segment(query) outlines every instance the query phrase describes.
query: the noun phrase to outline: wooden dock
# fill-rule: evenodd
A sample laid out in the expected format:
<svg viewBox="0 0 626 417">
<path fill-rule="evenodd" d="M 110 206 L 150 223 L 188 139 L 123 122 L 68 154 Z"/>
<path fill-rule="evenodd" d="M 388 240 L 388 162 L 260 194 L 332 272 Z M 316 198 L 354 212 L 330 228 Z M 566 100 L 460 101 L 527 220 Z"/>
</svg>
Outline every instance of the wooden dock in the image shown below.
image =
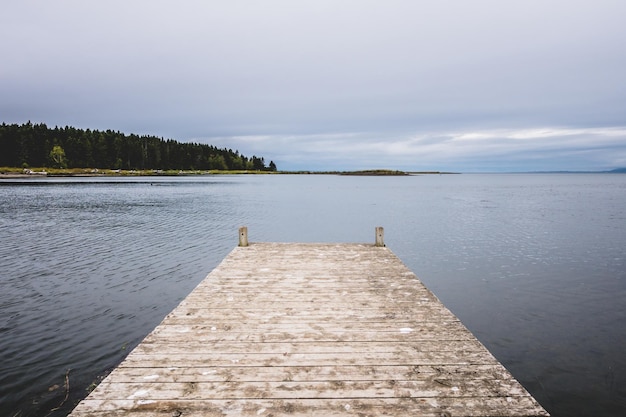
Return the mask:
<svg viewBox="0 0 626 417">
<path fill-rule="evenodd" d="M 128 356 L 72 413 L 72 417 L 95 416 L 329 416 L 545 416 L 549 415 L 491 354 L 382 242 L 382 229 L 377 229 L 376 244 L 302 244 L 256 243 L 236 248 Z M 240 243 L 247 245 L 247 235 L 241 234 Z"/>
</svg>

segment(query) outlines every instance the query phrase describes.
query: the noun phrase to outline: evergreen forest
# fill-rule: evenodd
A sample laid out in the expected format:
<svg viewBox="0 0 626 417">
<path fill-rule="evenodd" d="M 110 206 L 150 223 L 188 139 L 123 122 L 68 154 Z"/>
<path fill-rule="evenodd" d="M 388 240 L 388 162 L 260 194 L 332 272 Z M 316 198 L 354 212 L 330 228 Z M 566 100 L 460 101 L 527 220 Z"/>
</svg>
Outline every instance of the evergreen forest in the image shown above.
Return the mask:
<svg viewBox="0 0 626 417">
<path fill-rule="evenodd" d="M 126 134 L 110 130 L 102 131 L 69 127 L 51 129 L 44 124 L 33 124 L 29 122 L 21 125 L 1 123 L 0 128 L 0 166 L 9 167 L 94 168 L 136 170 L 234 170 L 276 171 L 277 167 L 272 160 L 267 167 L 263 157 L 253 156 L 249 158 L 231 149 L 219 149 L 211 145 L 195 143 L 185 143 L 153 136 Z"/>
</svg>

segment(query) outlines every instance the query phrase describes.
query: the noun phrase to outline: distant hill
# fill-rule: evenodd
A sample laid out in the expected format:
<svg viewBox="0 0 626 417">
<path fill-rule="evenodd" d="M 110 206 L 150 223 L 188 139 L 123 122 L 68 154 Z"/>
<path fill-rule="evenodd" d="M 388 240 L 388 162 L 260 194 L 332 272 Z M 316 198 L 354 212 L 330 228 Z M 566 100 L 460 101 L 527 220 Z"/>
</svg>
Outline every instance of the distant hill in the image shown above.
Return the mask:
<svg viewBox="0 0 626 417">
<path fill-rule="evenodd" d="M 609 171 L 607 172 L 614 173 L 626 173 L 626 167 L 622 167 L 624 168 L 617 168 Z"/>
</svg>

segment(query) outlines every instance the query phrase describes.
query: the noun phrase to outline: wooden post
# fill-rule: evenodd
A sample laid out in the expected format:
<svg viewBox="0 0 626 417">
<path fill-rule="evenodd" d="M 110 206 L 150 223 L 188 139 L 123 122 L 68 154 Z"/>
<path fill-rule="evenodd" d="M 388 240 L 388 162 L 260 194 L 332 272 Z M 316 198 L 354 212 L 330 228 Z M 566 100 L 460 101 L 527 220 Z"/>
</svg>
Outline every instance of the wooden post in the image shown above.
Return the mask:
<svg viewBox="0 0 626 417">
<path fill-rule="evenodd" d="M 384 241 L 384 231 L 383 227 L 376 227 L 375 230 L 375 246 L 379 247 L 383 247 L 385 246 Z"/>
<path fill-rule="evenodd" d="M 243 226 L 239 228 L 239 246 L 242 247 L 247 247 L 248 245 L 248 231 L 246 226 Z"/>
</svg>

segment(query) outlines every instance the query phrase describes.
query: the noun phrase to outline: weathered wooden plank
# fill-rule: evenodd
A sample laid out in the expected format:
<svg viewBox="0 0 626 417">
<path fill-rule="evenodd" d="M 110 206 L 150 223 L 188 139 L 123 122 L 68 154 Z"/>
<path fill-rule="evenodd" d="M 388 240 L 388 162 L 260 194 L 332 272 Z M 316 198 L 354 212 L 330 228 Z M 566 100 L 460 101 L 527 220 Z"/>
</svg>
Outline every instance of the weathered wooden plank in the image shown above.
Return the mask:
<svg viewBox="0 0 626 417">
<path fill-rule="evenodd" d="M 262 296 L 255 296 L 255 297 L 234 293 L 220 299 L 209 296 L 197 297 L 190 300 L 195 303 L 202 303 L 208 308 L 228 308 L 233 309 L 250 307 L 259 308 L 268 303 L 279 302 L 286 307 L 298 308 L 298 306 L 307 309 L 322 308 L 327 305 L 333 308 L 338 308 L 342 306 L 347 309 L 385 308 L 392 304 L 402 308 L 412 308 L 416 301 L 409 296 L 400 298 L 398 297 L 387 297 L 381 294 L 374 298 L 364 296 L 349 298 L 350 297 L 341 298 L 336 296 L 332 297 L 326 294 L 304 295 L 297 297 L 287 298 L 269 294 Z"/>
<path fill-rule="evenodd" d="M 230 330 L 225 330 L 216 326 L 199 329 L 193 329 L 189 326 L 168 326 L 164 325 L 144 340 L 153 344 L 160 341 L 175 340 L 187 341 L 192 340 L 204 343 L 220 341 L 248 341 L 252 343 L 265 342 L 278 342 L 305 338 L 310 341 L 327 342 L 347 342 L 370 341 L 389 342 L 396 341 L 400 342 L 409 341 L 439 340 L 443 343 L 452 340 L 466 340 L 473 339 L 472 334 L 465 332 L 459 332 L 454 329 L 443 335 L 434 330 L 427 329 L 405 333 L 394 331 L 352 331 L 344 330 L 328 331 L 308 330 L 292 331 L 288 328 L 271 332 L 265 331 L 234 332 Z"/>
<path fill-rule="evenodd" d="M 353 365 L 318 366 L 298 367 L 281 366 L 269 367 L 240 367 L 236 369 L 229 367 L 170 367 L 162 368 L 121 366 L 106 379 L 111 383 L 127 383 L 141 381 L 179 382 L 256 381 L 278 382 L 283 381 L 369 381 L 376 380 L 380 381 L 425 379 L 500 380 L 511 378 L 507 370 L 500 364 L 478 365 L 471 367 L 455 365 L 392 365 L 379 364 L 371 366 Z"/>
<path fill-rule="evenodd" d="M 123 400 L 128 399 L 164 401 L 171 400 L 198 400 L 206 398 L 219 399 L 290 399 L 309 398 L 330 399 L 353 398 L 389 398 L 404 397 L 408 398 L 475 397 L 475 393 L 488 390 L 496 396 L 520 397 L 526 394 L 523 388 L 516 382 L 509 380 L 472 380 L 450 379 L 429 379 L 431 380 L 343 381 L 290 381 L 270 382 L 266 381 L 252 382 L 225 381 L 207 382 L 171 382 L 153 381 L 147 390 L 145 382 L 129 383 L 118 383 L 102 382 L 97 389 L 97 395 L 104 400 Z"/>
<path fill-rule="evenodd" d="M 241 331 L 257 325 L 263 331 L 279 331 L 290 330 L 294 332 L 307 330 L 313 328 L 323 328 L 327 331 L 339 330 L 350 331 L 367 331 L 371 332 L 378 331 L 397 332 L 401 329 L 414 329 L 410 332 L 421 331 L 416 329 L 427 329 L 429 324 L 450 323 L 455 321 L 454 317 L 436 312 L 429 314 L 418 314 L 412 315 L 399 313 L 395 319 L 385 319 L 384 316 L 379 317 L 359 318 L 355 315 L 338 315 L 336 324 L 331 323 L 332 315 L 317 314 L 313 311 L 310 316 L 290 316 L 270 315 L 266 317 L 240 315 L 235 312 L 217 311 L 214 315 L 206 314 L 185 317 L 180 315 L 172 316 L 165 325 L 170 326 L 177 326 L 198 329 L 206 327 L 216 327 L 224 331 Z"/>
<path fill-rule="evenodd" d="M 72 416 L 274 416 L 413 415 L 436 416 L 543 416 L 547 414 L 509 373 L 435 296 L 387 248 L 356 244 L 250 244 L 236 249 L 171 313 L 73 412 Z"/>
<path fill-rule="evenodd" d="M 297 417 L 312 416 L 338 417 L 347 415 L 368 416 L 423 416 L 427 417 L 458 416 L 472 417 L 531 416 L 546 416 L 547 414 L 530 396 L 518 397 L 480 397 L 453 398 L 449 397 L 435 398 L 375 398 L 316 399 L 304 398 L 293 400 L 241 399 L 235 400 L 182 400 L 162 401 L 130 399 L 126 400 L 91 400 L 80 404 L 74 415 L 103 417 L 132 416 L 165 416 L 170 417 L 174 415 L 189 417 L 241 416 L 245 417 L 272 416 L 293 416 Z"/>
<path fill-rule="evenodd" d="M 261 308 L 253 309 L 248 305 L 242 308 L 180 308 L 167 316 L 168 324 L 186 324 L 195 319 L 201 322 L 206 320 L 225 319 L 232 321 L 251 321 L 268 322 L 275 321 L 283 323 L 296 322 L 310 322 L 314 321 L 323 322 L 335 321 L 344 322 L 382 322 L 391 323 L 395 321 L 410 321 L 415 322 L 434 321 L 438 322 L 443 321 L 456 320 L 455 316 L 448 310 L 430 303 L 429 305 L 420 306 L 417 312 L 414 306 L 404 309 L 398 306 L 394 309 L 380 309 L 376 308 L 362 309 L 349 309 L 339 306 L 335 308 L 323 308 L 306 310 L 302 309 L 298 310 L 268 311 Z"/>
<path fill-rule="evenodd" d="M 284 322 L 272 323 L 254 322 L 250 325 L 244 322 L 230 321 L 222 317 L 212 320 L 206 320 L 201 324 L 191 318 L 187 324 L 162 324 L 156 333 L 167 330 L 179 333 L 192 333 L 196 334 L 220 332 L 240 332 L 257 333 L 288 332 L 294 334 L 315 331 L 329 333 L 353 333 L 357 332 L 372 333 L 376 332 L 394 334 L 404 337 L 409 337 L 417 333 L 437 332 L 441 335 L 442 330 L 448 333 L 455 333 L 472 334 L 457 320 L 436 322 L 432 321 L 405 321 L 383 322 L 349 322 L 341 323 L 317 321 L 309 322 Z"/>
<path fill-rule="evenodd" d="M 190 338 L 190 340 L 170 341 L 166 343 L 142 343 L 134 350 L 132 354 L 152 354 L 156 353 L 179 354 L 187 354 L 191 352 L 205 352 L 213 354 L 220 353 L 244 353 L 248 352 L 290 354 L 294 353 L 305 354 L 316 354 L 329 353 L 333 354 L 390 353 L 401 355 L 407 352 L 415 351 L 426 352 L 439 352 L 444 351 L 457 352 L 484 351 L 483 345 L 475 339 L 447 341 L 445 344 L 438 341 L 408 342 L 373 342 L 367 341 L 353 342 L 348 344 L 343 342 L 278 342 L 256 343 L 229 341 L 215 341 L 211 343 L 198 342 Z"/>
<path fill-rule="evenodd" d="M 494 359 L 486 350 L 481 351 L 457 352 L 448 351 L 430 352 L 407 351 L 400 354 L 387 352 L 373 353 L 308 353 L 304 354 L 296 353 L 208 353 L 195 352 L 187 354 L 175 355 L 167 352 L 151 354 L 130 354 L 125 361 L 125 366 L 143 366 L 147 364 L 154 367 L 207 366 L 292 366 L 337 365 L 341 364 L 356 365 L 374 365 L 382 363 L 393 365 L 440 365 L 445 364 L 468 365 L 486 364 L 493 363 Z"/>
</svg>

